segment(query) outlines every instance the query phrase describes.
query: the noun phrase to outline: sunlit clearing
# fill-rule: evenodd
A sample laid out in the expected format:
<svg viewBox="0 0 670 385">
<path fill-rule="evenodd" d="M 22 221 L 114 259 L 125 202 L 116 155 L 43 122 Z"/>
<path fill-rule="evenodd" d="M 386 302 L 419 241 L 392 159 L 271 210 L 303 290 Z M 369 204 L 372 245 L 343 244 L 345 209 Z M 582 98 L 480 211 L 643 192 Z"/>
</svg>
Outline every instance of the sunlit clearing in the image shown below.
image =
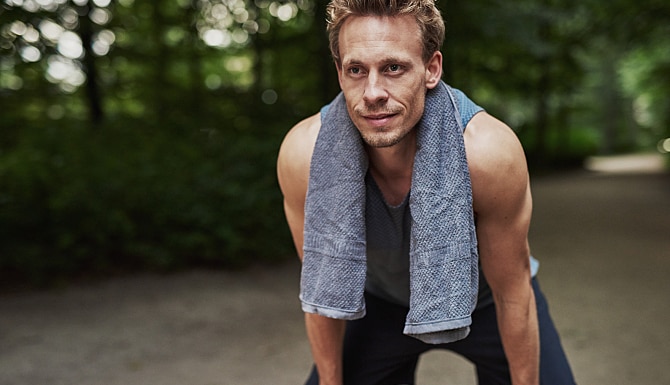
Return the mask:
<svg viewBox="0 0 670 385">
<path fill-rule="evenodd" d="M 56 55 L 49 57 L 46 78 L 51 82 L 59 85 L 62 90 L 66 92 L 73 92 L 86 81 L 86 76 L 76 62 L 65 57 Z"/>
<path fill-rule="evenodd" d="M 233 12 L 235 16 L 234 17 L 235 21 L 239 23 L 243 23 L 247 21 L 249 17 L 249 14 L 247 10 L 243 8 L 238 8 L 233 11 Z"/>
<path fill-rule="evenodd" d="M 103 30 L 98 33 L 92 45 L 92 49 L 95 54 L 99 56 L 104 56 L 110 51 L 111 47 L 115 40 L 115 34 L 110 30 Z"/>
<path fill-rule="evenodd" d="M 259 32 L 259 24 L 255 21 L 246 21 L 243 26 L 245 30 L 252 34 Z"/>
<path fill-rule="evenodd" d="M 60 19 L 62 20 L 64 25 L 63 26 L 70 29 L 75 29 L 78 24 L 79 16 L 77 12 L 73 9 L 71 8 L 67 8 L 62 11 L 60 15 Z"/>
<path fill-rule="evenodd" d="M 246 30 L 240 29 L 235 29 L 232 34 L 232 38 L 234 42 L 240 45 L 242 45 L 248 42 L 249 38 L 248 33 Z"/>
<path fill-rule="evenodd" d="M 112 16 L 111 12 L 105 9 L 97 8 L 96 8 L 90 12 L 89 16 L 91 20 L 95 23 L 99 25 L 105 25 L 111 20 Z"/>
<path fill-rule="evenodd" d="M 670 153 L 670 138 L 666 138 L 658 142 L 658 146 L 657 147 L 659 152 L 663 153 L 665 154 Z"/>
<path fill-rule="evenodd" d="M 232 39 L 230 32 L 226 30 L 209 29 L 207 30 L 201 31 L 201 38 L 208 46 L 215 47 L 220 47 L 224 48 L 230 46 Z"/>
<path fill-rule="evenodd" d="M 40 51 L 36 47 L 28 45 L 24 47 L 20 50 L 20 54 L 22 58 L 25 62 L 36 62 L 40 60 L 42 55 Z"/>
<path fill-rule="evenodd" d="M 57 42 L 62 35 L 64 31 L 63 27 L 48 19 L 42 20 L 39 25 L 39 28 L 43 37 L 48 40 L 54 43 Z"/>
<path fill-rule="evenodd" d="M 23 22 L 19 21 L 16 21 L 10 25 L 10 31 L 13 35 L 18 36 L 22 36 L 27 31 L 27 27 Z"/>
<path fill-rule="evenodd" d="M 23 39 L 28 42 L 31 43 L 35 43 L 39 41 L 40 34 L 39 33 L 32 25 L 29 25 L 26 31 L 23 35 Z"/>
<path fill-rule="evenodd" d="M 112 45 L 115 41 L 116 37 L 113 31 L 109 30 L 103 30 L 98 33 L 97 38 L 99 40 L 104 43 L 108 45 Z"/>
<path fill-rule="evenodd" d="M 210 15 L 215 19 L 218 20 L 223 20 L 229 17 L 229 12 L 227 7 L 226 7 L 222 4 L 217 4 L 211 7 Z"/>
<path fill-rule="evenodd" d="M 75 33 L 70 31 L 65 31 L 62 35 L 58 41 L 58 45 L 57 48 L 59 53 L 65 57 L 72 59 L 76 59 L 82 57 L 83 53 L 83 49 L 82 42 L 79 36 Z"/>
<path fill-rule="evenodd" d="M 49 80 L 53 82 L 57 82 L 65 80 L 68 76 L 73 70 L 73 66 L 71 61 L 62 58 L 58 56 L 53 56 L 49 58 L 49 63 L 47 73 Z"/>
<path fill-rule="evenodd" d="M 36 2 L 32 1 L 16 1 L 16 3 L 20 3 L 17 5 L 20 6 L 25 10 L 29 12 L 36 12 L 40 10 L 39 6 Z"/>
<path fill-rule="evenodd" d="M 20 7 L 29 12 L 34 12 L 45 11 L 52 12 L 57 10 L 59 6 L 65 4 L 68 0 L 5 0 L 5 4 L 16 7 Z"/>
<path fill-rule="evenodd" d="M 587 158 L 585 162 L 585 168 L 590 171 L 609 173 L 652 173 L 663 172 L 665 169 L 664 156 L 657 153 L 651 153 L 647 154 L 635 154 L 608 156 L 595 156 Z"/>
<path fill-rule="evenodd" d="M 291 3 L 281 4 L 277 2 L 270 3 L 269 10 L 271 15 L 278 18 L 282 21 L 288 21 L 297 15 L 298 11 L 298 7 L 295 3 Z"/>
<path fill-rule="evenodd" d="M 91 48 L 94 53 L 98 56 L 104 56 L 109 53 L 110 49 L 110 45 L 104 42 L 100 41 L 95 41 L 94 43 L 93 41 Z"/>
</svg>

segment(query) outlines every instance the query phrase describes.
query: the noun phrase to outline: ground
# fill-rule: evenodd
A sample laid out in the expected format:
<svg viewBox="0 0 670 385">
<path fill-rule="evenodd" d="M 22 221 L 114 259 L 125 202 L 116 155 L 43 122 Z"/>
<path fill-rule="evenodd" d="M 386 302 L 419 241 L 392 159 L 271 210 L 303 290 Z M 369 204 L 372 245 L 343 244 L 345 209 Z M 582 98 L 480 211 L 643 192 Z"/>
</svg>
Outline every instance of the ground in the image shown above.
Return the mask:
<svg viewBox="0 0 670 385">
<path fill-rule="evenodd" d="M 82 284 L 58 290 L 0 294 L 0 385 L 55 385 L 120 384 L 157 385 L 302 384 L 312 363 L 298 300 L 299 264 L 294 261 L 276 266 L 257 267 L 237 272 L 199 270 L 169 275 L 142 275 L 121 277 L 92 284 Z M 541 261 L 539 278 L 579 384 L 596 385 L 629 384 L 643 385 L 670 384 L 670 373 L 665 369 L 670 356 L 670 278 L 670 174 L 639 168 L 622 173 L 600 172 L 597 162 L 589 170 L 534 178 L 532 184 L 535 205 L 531 236 L 532 253 Z M 430 352 L 421 361 L 418 376 L 419 385 L 475 385 L 472 365 L 448 352 Z"/>
</svg>

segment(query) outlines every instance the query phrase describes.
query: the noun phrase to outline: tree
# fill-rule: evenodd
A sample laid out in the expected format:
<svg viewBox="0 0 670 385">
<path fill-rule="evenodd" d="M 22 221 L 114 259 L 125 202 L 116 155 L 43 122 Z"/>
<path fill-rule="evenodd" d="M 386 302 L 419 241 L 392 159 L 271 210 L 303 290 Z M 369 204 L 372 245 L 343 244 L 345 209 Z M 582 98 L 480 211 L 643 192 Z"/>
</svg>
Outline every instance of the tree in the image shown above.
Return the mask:
<svg viewBox="0 0 670 385">
<path fill-rule="evenodd" d="M 291 126 L 329 102 L 340 91 L 325 32 L 325 0 L 3 0 L 0 9 L 0 271 L 9 266 L 43 266 L 46 271 L 95 260 L 95 266 L 143 259 L 153 266 L 176 266 L 189 260 L 238 261 L 253 255 L 275 256 L 276 251 L 264 245 L 290 245 L 281 213 L 281 199 L 276 185 L 274 163 L 281 138 Z M 447 34 L 444 48 L 444 79 L 516 129 L 534 167 L 555 167 L 578 164 L 586 156 L 599 152 L 614 152 L 653 148 L 658 140 L 670 136 L 670 19 L 670 5 L 664 0 L 526 0 L 443 1 L 437 2 L 446 18 Z M 61 259 L 43 260 L 46 253 L 62 255 Z"/>
</svg>

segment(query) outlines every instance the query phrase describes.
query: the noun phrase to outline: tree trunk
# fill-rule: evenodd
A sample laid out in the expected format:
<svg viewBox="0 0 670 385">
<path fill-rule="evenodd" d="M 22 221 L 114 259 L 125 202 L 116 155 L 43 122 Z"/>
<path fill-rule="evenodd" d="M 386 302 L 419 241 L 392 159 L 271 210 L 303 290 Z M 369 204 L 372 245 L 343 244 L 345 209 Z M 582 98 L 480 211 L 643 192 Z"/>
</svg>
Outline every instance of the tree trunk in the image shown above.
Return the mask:
<svg viewBox="0 0 670 385">
<path fill-rule="evenodd" d="M 321 43 L 318 45 L 319 49 L 317 56 L 318 63 L 318 68 L 320 68 L 320 84 L 322 103 L 328 103 L 336 96 L 340 89 L 337 79 L 337 74 L 332 56 L 330 50 L 328 36 L 326 30 L 326 1 L 315 1 L 315 23 L 317 36 L 320 36 Z"/>
<path fill-rule="evenodd" d="M 96 65 L 96 60 L 92 50 L 93 36 L 93 29 L 92 22 L 88 16 L 89 6 L 83 6 L 79 8 L 79 22 L 80 28 L 79 32 L 82 44 L 84 50 L 83 67 L 86 77 L 85 89 L 87 98 L 87 102 L 89 110 L 89 118 L 92 126 L 97 127 L 102 123 L 104 116 L 102 98 L 98 82 L 98 73 Z"/>
</svg>

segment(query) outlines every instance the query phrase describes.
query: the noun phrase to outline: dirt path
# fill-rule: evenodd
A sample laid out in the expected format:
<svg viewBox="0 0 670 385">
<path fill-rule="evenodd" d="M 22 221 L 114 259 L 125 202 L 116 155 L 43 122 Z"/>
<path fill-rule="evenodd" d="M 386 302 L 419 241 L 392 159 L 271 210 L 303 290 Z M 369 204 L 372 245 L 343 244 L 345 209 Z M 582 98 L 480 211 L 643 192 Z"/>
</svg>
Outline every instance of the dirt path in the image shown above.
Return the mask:
<svg viewBox="0 0 670 385">
<path fill-rule="evenodd" d="M 299 268 L 296 262 L 270 268 L 257 268 L 242 272 L 195 271 L 166 276 L 143 275 L 61 290 L 0 296 L 0 385 L 146 384 L 174 385 L 302 384 L 311 362 L 297 299 Z M 535 210 L 531 241 L 534 255 L 541 260 L 540 279 L 579 383 L 595 385 L 628 384 L 670 384 L 670 373 L 665 369 L 670 357 L 670 219 L 670 176 L 650 173 L 637 175 L 577 173 L 568 175 L 538 178 L 533 183 Z M 423 357 L 418 376 L 420 385 L 454 384 L 465 385 L 476 383 L 469 363 L 446 352 L 433 352 Z"/>
</svg>

